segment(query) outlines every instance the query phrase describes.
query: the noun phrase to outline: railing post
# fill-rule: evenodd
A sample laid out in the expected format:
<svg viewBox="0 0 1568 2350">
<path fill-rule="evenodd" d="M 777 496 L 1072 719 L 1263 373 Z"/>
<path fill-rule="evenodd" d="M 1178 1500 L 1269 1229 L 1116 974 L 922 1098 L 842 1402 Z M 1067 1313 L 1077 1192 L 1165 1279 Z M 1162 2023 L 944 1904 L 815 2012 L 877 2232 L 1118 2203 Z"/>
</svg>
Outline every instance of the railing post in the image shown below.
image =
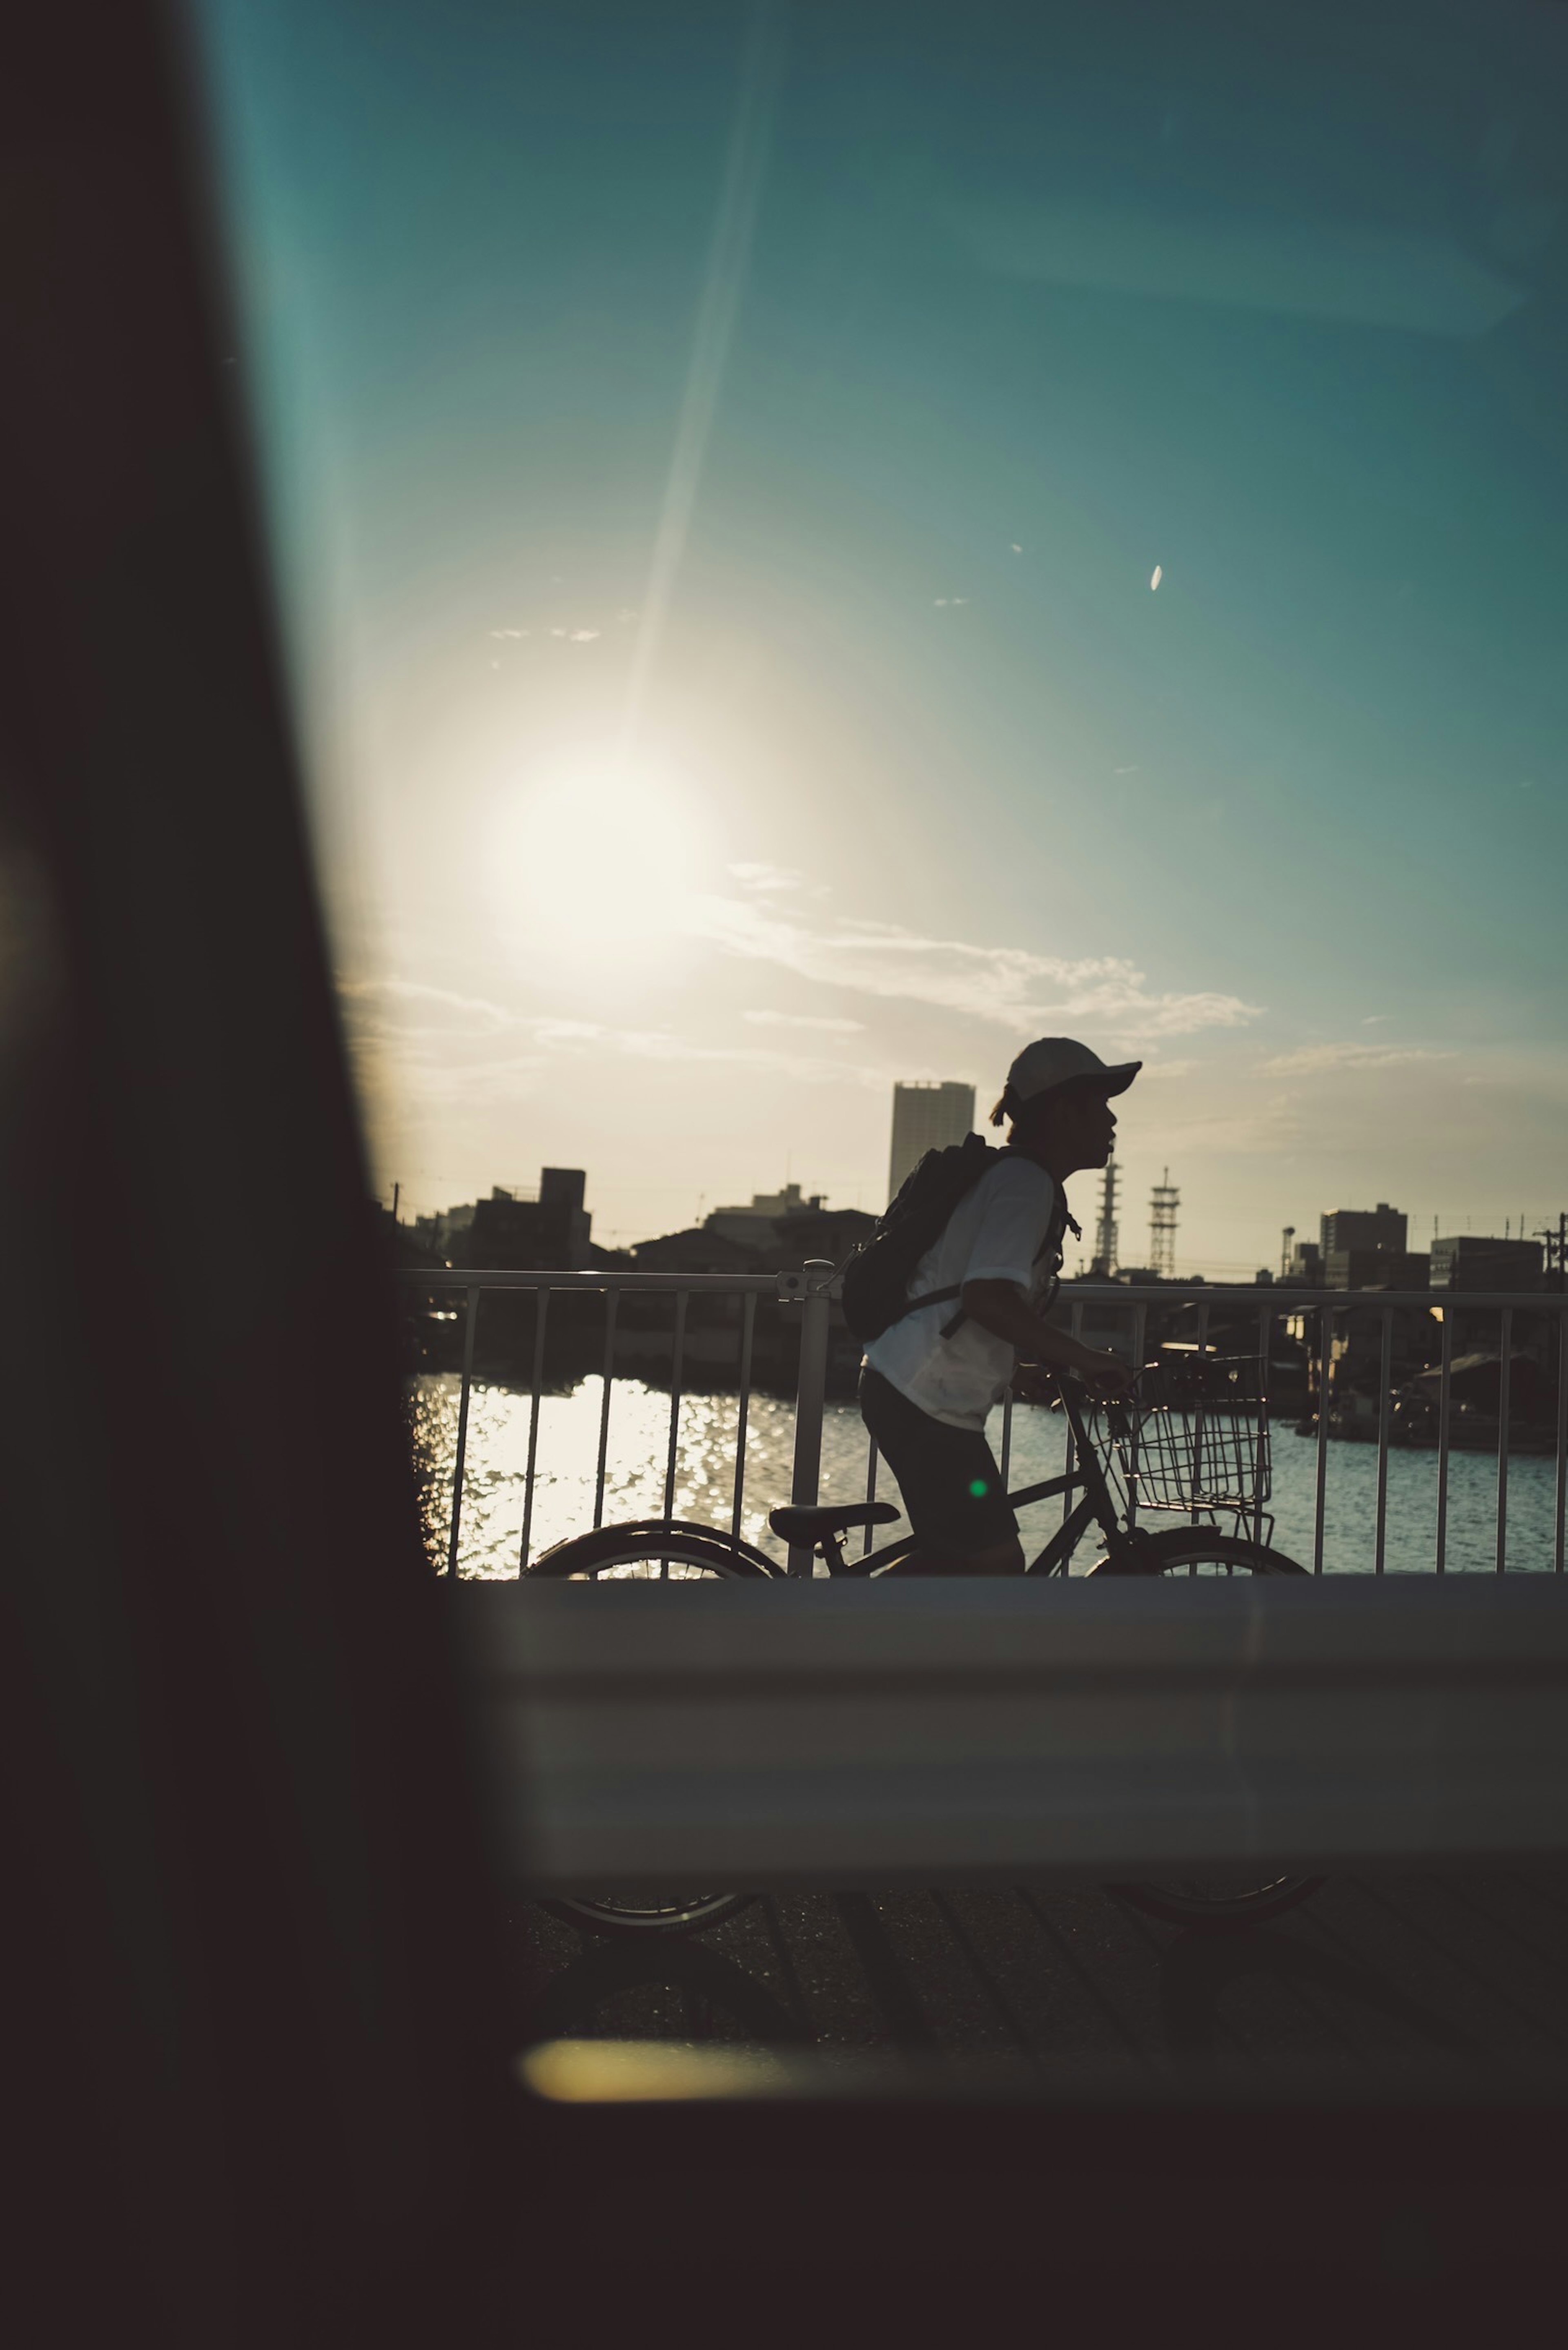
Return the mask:
<svg viewBox="0 0 1568 2350">
<path fill-rule="evenodd" d="M 1568 1524 L 1568 1309 L 1560 1309 L 1558 1316 L 1558 1401 L 1555 1459 L 1555 1488 L 1553 1541 L 1553 1570 L 1561 1575 L 1565 1570 L 1565 1528 Z"/>
<path fill-rule="evenodd" d="M 1501 1315 L 1500 1358 L 1499 1432 L 1497 1469 L 1495 1572 L 1501 1575 L 1506 1568 L 1506 1546 L 1511 1358 L 1513 1317 L 1511 1309 L 1504 1308 Z"/>
<path fill-rule="evenodd" d="M 460 1404 L 452 1484 L 452 1501 L 450 1523 L 446 1575 L 454 1579 L 457 1575 L 463 1482 L 477 1319 L 481 1292 L 477 1284 L 467 1288 Z"/>
<path fill-rule="evenodd" d="M 791 1498 L 795 1506 L 814 1506 L 818 1501 L 828 1335 L 831 1310 L 830 1287 L 835 1269 L 828 1260 L 806 1260 L 799 1290 L 803 1315 L 800 1346 Z M 814 1568 L 811 1546 L 794 1545 L 789 1549 L 787 1571 L 791 1575 L 809 1577 Z"/>
<path fill-rule="evenodd" d="M 1394 1308 L 1385 1307 L 1381 1318 L 1380 1354 L 1380 1384 L 1377 1445 L 1376 1492 L 1375 1520 L 1375 1574 L 1381 1575 L 1386 1567 L 1388 1461 L 1392 1400 L 1392 1359 Z"/>
<path fill-rule="evenodd" d="M 1436 1533 L 1435 1571 L 1441 1575 L 1446 1570 L 1449 1461 L 1451 1432 L 1451 1384 L 1454 1308 L 1446 1303 L 1443 1311 L 1438 1431 L 1438 1509 Z"/>
<path fill-rule="evenodd" d="M 1064 1475 L 1069 1481 L 1075 1477 L 1077 1466 L 1072 1416 L 1064 1409 Z M 1073 1302 L 1070 1318 L 1070 1335 L 1075 1341 L 1082 1343 L 1083 1303 L 1080 1298 Z M 1070 1482 L 1062 1493 L 1062 1522 L 1064 1525 L 1075 1504 L 1074 1488 Z"/>
</svg>

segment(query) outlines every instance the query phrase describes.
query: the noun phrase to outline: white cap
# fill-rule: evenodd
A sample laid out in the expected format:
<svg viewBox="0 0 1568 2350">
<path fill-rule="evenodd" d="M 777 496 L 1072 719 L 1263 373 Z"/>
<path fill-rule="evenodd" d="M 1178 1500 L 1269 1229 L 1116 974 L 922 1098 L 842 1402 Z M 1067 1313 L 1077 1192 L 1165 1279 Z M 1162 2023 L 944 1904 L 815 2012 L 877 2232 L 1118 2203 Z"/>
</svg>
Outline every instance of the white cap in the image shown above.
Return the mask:
<svg viewBox="0 0 1568 2350">
<path fill-rule="evenodd" d="M 1106 1064 L 1085 1044 L 1068 1038 L 1042 1038 L 1025 1046 L 1014 1059 L 1008 1073 L 1008 1086 L 1021 1103 L 1073 1081 L 1094 1080 L 1096 1089 L 1109 1096 L 1126 1091 L 1143 1065 L 1140 1060 L 1113 1066 Z"/>
</svg>

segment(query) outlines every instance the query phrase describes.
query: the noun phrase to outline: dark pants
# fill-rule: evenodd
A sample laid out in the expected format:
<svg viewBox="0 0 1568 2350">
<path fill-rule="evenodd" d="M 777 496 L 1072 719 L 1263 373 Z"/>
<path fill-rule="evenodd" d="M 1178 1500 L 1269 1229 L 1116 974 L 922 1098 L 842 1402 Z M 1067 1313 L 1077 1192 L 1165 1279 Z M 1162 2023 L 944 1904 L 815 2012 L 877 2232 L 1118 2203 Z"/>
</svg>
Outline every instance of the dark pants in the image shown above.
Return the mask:
<svg viewBox="0 0 1568 2350">
<path fill-rule="evenodd" d="M 859 1402 L 863 1419 L 898 1484 L 920 1555 L 935 1567 L 940 1560 L 959 1561 L 1016 1539 L 1016 1524 L 997 1465 L 982 1432 L 954 1428 L 925 1413 L 868 1365 L 860 1374 Z"/>
</svg>

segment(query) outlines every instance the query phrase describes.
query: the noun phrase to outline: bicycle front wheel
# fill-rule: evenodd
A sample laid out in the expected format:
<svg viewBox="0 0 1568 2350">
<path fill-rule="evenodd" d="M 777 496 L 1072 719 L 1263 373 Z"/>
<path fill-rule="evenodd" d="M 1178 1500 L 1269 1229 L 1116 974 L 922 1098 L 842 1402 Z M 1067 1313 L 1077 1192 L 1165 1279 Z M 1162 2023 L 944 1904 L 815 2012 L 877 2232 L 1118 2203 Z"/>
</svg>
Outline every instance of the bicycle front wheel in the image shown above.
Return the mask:
<svg viewBox="0 0 1568 2350">
<path fill-rule="evenodd" d="M 1307 1898 L 1324 1880 L 1252 1861 L 1220 1869 L 1205 1869 L 1171 1880 L 1117 1885 L 1110 1888 L 1141 1911 L 1167 1922 L 1210 1931 L 1233 1929 L 1264 1924 Z M 1152 1570 L 1171 1576 L 1225 1575 L 1302 1576 L 1309 1572 L 1297 1562 L 1270 1547 L 1201 1526 L 1185 1526 L 1152 1536 L 1145 1555 Z M 1108 1560 L 1101 1559 L 1090 1574 L 1116 1572 Z"/>
<path fill-rule="evenodd" d="M 1168 1575 L 1303 1576 L 1309 1571 L 1286 1555 L 1262 1544 L 1225 1534 L 1213 1527 L 1184 1524 L 1147 1537 L 1135 1572 Z M 1129 1571 L 1121 1562 L 1104 1555 L 1089 1571 L 1090 1575 L 1124 1574 Z"/>
</svg>

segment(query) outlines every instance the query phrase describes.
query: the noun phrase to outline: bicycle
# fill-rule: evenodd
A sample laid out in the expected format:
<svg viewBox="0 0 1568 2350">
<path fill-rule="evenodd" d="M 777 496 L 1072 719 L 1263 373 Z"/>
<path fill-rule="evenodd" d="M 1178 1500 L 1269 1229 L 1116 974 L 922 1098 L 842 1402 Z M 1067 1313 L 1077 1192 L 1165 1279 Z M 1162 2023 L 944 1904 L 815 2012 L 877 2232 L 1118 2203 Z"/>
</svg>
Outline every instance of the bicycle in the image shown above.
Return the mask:
<svg viewBox="0 0 1568 2350">
<path fill-rule="evenodd" d="M 1271 1492 L 1265 1366 L 1250 1358 L 1205 1357 L 1179 1367 L 1146 1366 L 1127 1402 L 1091 1403 L 1087 1416 L 1070 1379 L 1056 1381 L 1072 1442 L 1064 1471 L 1008 1493 L 1012 1510 L 1082 1490 L 1080 1498 L 1024 1571 L 1031 1575 L 1064 1575 L 1090 1526 L 1097 1527 L 1106 1545 L 1087 1575 L 1304 1575 L 1309 1571 L 1261 1539 L 1263 1508 Z M 687 1521 L 642 1520 L 567 1539 L 538 1555 L 527 1574 L 547 1579 L 765 1579 L 784 1574 L 776 1560 L 739 1536 Z M 1119 1885 L 1112 1888 L 1141 1910 L 1169 1922 L 1209 1929 L 1263 1923 L 1308 1897 L 1323 1880 L 1282 1873 L 1259 1877 L 1257 1863 L 1250 1868 L 1166 1884 Z M 853 1559 L 844 1554 L 847 1533 L 897 1522 L 902 1513 L 890 1503 L 871 1500 L 850 1504 L 781 1505 L 769 1512 L 769 1525 L 790 1547 L 809 1548 L 835 1577 L 880 1578 L 909 1567 L 917 1548 L 911 1533 Z M 600 1933 L 692 1932 L 735 1915 L 753 1896 L 730 1893 L 561 1898 L 546 1905 L 556 1914 Z M 1183 1515 L 1187 1523 L 1156 1531 L 1138 1523 L 1139 1513 Z M 1224 1533 L 1213 1521 L 1223 1513 L 1253 1526 L 1251 1534 Z"/>
</svg>

